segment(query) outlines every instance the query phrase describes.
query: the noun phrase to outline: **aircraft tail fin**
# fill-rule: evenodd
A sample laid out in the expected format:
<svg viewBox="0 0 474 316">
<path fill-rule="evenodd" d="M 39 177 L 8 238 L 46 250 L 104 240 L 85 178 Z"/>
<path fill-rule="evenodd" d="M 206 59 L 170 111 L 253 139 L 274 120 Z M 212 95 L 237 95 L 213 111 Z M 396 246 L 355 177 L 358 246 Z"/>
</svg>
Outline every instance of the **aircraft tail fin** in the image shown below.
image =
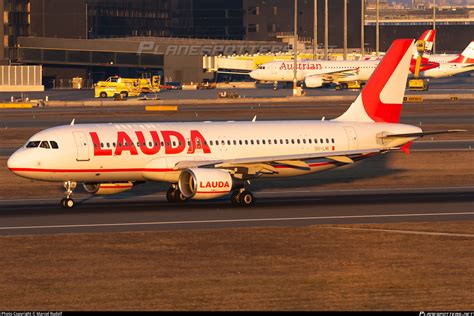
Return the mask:
<svg viewBox="0 0 474 316">
<path fill-rule="evenodd" d="M 391 46 L 359 95 L 346 112 L 334 120 L 339 121 L 368 122 L 384 122 L 395 123 L 399 121 L 409 68 L 412 55 L 412 50 L 414 39 L 398 39 L 393 42 Z"/>
<path fill-rule="evenodd" d="M 458 54 L 458 57 L 451 61 L 449 62 L 452 63 L 463 63 L 470 64 L 474 63 L 474 41 L 471 41 L 471 42 L 459 56 Z"/>
</svg>

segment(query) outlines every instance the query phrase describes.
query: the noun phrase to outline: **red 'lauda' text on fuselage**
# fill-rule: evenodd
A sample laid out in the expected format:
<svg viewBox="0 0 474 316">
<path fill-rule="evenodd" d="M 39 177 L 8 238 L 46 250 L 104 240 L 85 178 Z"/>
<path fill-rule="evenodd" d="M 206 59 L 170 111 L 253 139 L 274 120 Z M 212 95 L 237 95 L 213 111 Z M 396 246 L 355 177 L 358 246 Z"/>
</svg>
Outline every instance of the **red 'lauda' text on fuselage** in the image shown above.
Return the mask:
<svg viewBox="0 0 474 316">
<path fill-rule="evenodd" d="M 144 155 L 154 155 L 161 151 L 161 139 L 157 131 L 149 131 L 150 136 L 147 141 L 143 132 L 139 130 L 135 132 L 136 139 L 134 139 L 124 131 L 118 131 L 116 141 L 113 149 L 105 148 L 103 140 L 102 143 L 97 132 L 90 132 L 90 134 L 94 148 L 94 156 L 118 156 L 127 151 L 132 155 L 138 155 L 140 150 Z M 190 130 L 189 145 L 186 141 L 185 137 L 180 133 L 176 131 L 160 131 L 164 146 L 165 154 L 179 154 L 183 152 L 188 144 L 187 154 L 194 154 L 197 150 L 201 150 L 205 153 L 211 153 L 211 150 L 202 134 L 196 130 Z"/>
</svg>

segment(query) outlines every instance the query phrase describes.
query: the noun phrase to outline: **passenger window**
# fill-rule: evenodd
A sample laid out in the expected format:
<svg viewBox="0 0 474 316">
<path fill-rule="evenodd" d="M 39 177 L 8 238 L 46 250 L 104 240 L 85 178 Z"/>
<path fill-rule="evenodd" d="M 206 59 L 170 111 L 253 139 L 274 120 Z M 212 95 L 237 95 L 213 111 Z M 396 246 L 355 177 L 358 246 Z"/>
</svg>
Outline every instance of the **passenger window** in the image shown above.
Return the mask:
<svg viewBox="0 0 474 316">
<path fill-rule="evenodd" d="M 50 141 L 52 149 L 53 148 L 54 149 L 58 149 L 59 147 L 57 143 L 58 142 L 52 141 Z"/>
<path fill-rule="evenodd" d="M 265 146 L 266 142 L 265 140 L 264 140 L 262 140 L 262 144 L 264 144 Z"/>
<path fill-rule="evenodd" d="M 280 140 L 280 144 L 283 144 L 283 140 L 281 138 Z"/>
<path fill-rule="evenodd" d="M 242 145 L 242 140 L 239 140 L 239 145 Z"/>
<path fill-rule="evenodd" d="M 233 144 L 236 145 L 237 145 L 237 144 L 236 140 L 233 140 Z"/>
<path fill-rule="evenodd" d="M 41 141 L 33 141 L 29 142 L 26 146 L 26 148 L 35 148 L 39 146 L 40 142 Z"/>
<path fill-rule="evenodd" d="M 322 139 L 320 139 L 320 143 L 323 144 L 324 142 L 324 140 Z"/>
<path fill-rule="evenodd" d="M 225 141 L 223 139 L 221 142 L 222 145 L 225 145 Z"/>
<path fill-rule="evenodd" d="M 251 142 L 251 145 L 254 145 L 254 140 L 249 141 Z"/>
<path fill-rule="evenodd" d="M 46 141 L 42 141 L 40 145 L 40 148 L 50 149 L 50 146 L 48 142 Z"/>
<path fill-rule="evenodd" d="M 228 145 L 231 145 L 231 141 L 229 139 L 227 142 Z"/>
<path fill-rule="evenodd" d="M 151 142 L 149 142 L 149 147 L 153 147 L 153 143 Z"/>
<path fill-rule="evenodd" d="M 318 142 L 318 140 L 316 139 L 314 139 L 314 143 L 317 144 Z"/>
<path fill-rule="evenodd" d="M 329 139 L 326 139 L 326 143 L 329 143 Z"/>
<path fill-rule="evenodd" d="M 309 144 L 312 144 L 312 140 L 310 139 L 308 139 Z"/>
<path fill-rule="evenodd" d="M 295 144 L 295 140 L 293 138 L 291 141 L 292 144 Z"/>
<path fill-rule="evenodd" d="M 256 144 L 259 145 L 260 143 L 260 141 L 258 140 L 256 140 Z"/>
<path fill-rule="evenodd" d="M 248 145 L 248 140 L 245 140 L 245 145 Z"/>
<path fill-rule="evenodd" d="M 210 143 L 211 147 L 213 145 L 213 141 L 211 139 Z"/>
<path fill-rule="evenodd" d="M 107 143 L 107 148 L 110 148 L 110 143 Z"/>
<path fill-rule="evenodd" d="M 335 141 L 333 137 L 332 139 L 332 143 L 335 143 Z"/>
</svg>

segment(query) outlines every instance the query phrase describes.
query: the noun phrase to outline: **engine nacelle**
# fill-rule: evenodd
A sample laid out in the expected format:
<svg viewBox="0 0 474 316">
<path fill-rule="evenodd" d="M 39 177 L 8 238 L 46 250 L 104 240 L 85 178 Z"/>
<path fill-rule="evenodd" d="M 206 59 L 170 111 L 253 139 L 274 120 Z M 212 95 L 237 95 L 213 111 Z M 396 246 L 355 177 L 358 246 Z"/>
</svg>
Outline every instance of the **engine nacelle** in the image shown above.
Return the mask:
<svg viewBox="0 0 474 316">
<path fill-rule="evenodd" d="M 85 190 L 89 193 L 97 195 L 109 195 L 116 194 L 127 191 L 133 188 L 134 184 L 131 182 L 126 182 L 122 183 L 84 183 L 83 186 Z"/>
<path fill-rule="evenodd" d="M 310 76 L 305 78 L 305 83 L 306 87 L 311 88 L 317 88 L 323 86 L 323 78 L 320 76 Z"/>
<path fill-rule="evenodd" d="M 233 180 L 230 173 L 224 170 L 216 169 L 193 168 L 182 171 L 178 183 L 180 191 L 186 198 L 202 200 L 213 199 L 226 195 L 232 190 L 233 184 Z"/>
</svg>

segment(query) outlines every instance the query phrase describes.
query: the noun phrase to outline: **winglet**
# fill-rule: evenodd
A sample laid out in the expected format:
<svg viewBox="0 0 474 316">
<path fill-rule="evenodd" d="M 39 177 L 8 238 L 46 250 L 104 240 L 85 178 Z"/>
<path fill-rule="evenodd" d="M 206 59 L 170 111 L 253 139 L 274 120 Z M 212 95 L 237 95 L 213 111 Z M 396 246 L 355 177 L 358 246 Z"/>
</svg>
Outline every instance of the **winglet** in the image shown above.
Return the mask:
<svg viewBox="0 0 474 316">
<path fill-rule="evenodd" d="M 75 119 L 74 117 L 70 124 L 72 127 L 75 123 Z"/>
</svg>

